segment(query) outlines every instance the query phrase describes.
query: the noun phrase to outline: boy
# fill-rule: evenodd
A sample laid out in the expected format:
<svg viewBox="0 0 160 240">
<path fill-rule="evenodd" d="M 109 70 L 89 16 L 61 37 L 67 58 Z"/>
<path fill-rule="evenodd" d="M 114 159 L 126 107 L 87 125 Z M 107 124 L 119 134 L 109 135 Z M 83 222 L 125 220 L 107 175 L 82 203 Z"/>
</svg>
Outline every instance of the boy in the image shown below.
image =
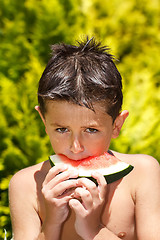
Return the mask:
<svg viewBox="0 0 160 240">
<path fill-rule="evenodd" d="M 77 179 L 78 171 L 69 170 L 65 164 L 51 168 L 49 160 L 22 170 L 13 176 L 10 183 L 10 205 L 13 230 L 15 240 L 78 240 L 82 239 L 89 240 L 116 240 L 120 239 L 131 240 L 158 240 L 160 235 L 160 170 L 158 162 L 152 157 L 145 155 L 128 155 L 109 150 L 110 139 L 117 138 L 129 111 L 121 111 L 122 99 L 122 88 L 121 77 L 107 48 L 102 46 L 93 39 L 87 40 L 75 46 L 61 44 L 52 46 L 53 54 L 39 82 L 38 97 L 39 104 L 36 108 L 43 121 L 53 149 L 56 154 L 62 154 L 75 161 L 92 156 L 98 156 L 107 151 L 122 160 L 134 166 L 134 170 L 124 178 L 108 185 L 102 175 L 97 173 L 91 175 L 98 181 L 98 186 L 86 178 Z"/>
</svg>

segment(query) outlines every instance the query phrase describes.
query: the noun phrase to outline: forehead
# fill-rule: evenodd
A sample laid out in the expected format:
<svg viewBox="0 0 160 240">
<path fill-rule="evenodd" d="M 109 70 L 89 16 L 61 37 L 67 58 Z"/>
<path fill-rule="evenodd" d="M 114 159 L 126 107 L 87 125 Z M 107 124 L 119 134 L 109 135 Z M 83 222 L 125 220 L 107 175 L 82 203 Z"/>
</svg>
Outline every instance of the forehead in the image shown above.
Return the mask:
<svg viewBox="0 0 160 240">
<path fill-rule="evenodd" d="M 84 125 L 89 123 L 94 125 L 95 124 L 104 124 L 106 120 L 112 120 L 111 116 L 110 116 L 106 113 L 106 109 L 102 103 L 93 103 L 94 111 L 84 106 L 80 106 L 76 104 L 70 102 L 64 101 L 52 101 L 50 100 L 46 102 L 46 112 L 45 117 L 47 121 L 51 122 L 55 121 L 59 123 L 60 124 L 75 124 L 80 123 L 84 124 Z"/>
</svg>

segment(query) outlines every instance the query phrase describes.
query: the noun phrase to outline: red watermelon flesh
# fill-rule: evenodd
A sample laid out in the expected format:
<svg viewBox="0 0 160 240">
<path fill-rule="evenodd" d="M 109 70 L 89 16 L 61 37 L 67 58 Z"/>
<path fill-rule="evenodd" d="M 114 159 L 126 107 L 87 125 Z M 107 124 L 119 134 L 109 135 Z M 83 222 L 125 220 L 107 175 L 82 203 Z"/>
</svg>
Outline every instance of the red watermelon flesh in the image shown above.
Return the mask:
<svg viewBox="0 0 160 240">
<path fill-rule="evenodd" d="M 91 177 L 91 173 L 95 171 L 100 173 L 103 174 L 108 184 L 118 180 L 122 178 L 132 171 L 133 170 L 133 166 L 122 161 L 117 158 L 113 155 L 112 155 L 107 152 L 102 155 L 95 157 L 90 157 L 80 160 L 72 160 L 63 155 L 53 155 L 49 158 L 51 165 L 52 166 L 56 165 L 60 163 L 63 163 L 69 166 L 67 167 L 72 169 L 76 168 L 79 172 L 79 177 L 85 177 L 89 178 L 94 181 L 96 181 Z"/>
</svg>

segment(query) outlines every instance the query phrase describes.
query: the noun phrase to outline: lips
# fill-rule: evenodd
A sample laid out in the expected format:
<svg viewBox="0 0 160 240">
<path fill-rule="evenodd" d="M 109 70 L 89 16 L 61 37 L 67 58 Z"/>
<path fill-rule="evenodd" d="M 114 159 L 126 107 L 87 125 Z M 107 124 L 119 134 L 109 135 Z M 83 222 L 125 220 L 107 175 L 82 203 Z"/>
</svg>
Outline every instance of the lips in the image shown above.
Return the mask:
<svg viewBox="0 0 160 240">
<path fill-rule="evenodd" d="M 72 157 L 64 155 L 65 154 L 58 154 L 62 157 L 70 160 L 77 161 L 82 161 L 87 159 L 92 156 L 88 156 L 84 158 L 85 157 L 81 157 L 81 158 L 77 156 Z"/>
</svg>

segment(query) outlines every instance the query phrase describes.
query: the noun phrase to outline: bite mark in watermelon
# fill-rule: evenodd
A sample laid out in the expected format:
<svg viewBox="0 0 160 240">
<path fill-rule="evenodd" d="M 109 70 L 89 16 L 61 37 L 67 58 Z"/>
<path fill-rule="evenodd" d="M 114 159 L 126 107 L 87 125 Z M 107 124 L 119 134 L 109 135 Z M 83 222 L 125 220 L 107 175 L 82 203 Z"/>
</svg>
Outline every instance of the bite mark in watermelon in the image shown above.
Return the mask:
<svg viewBox="0 0 160 240">
<path fill-rule="evenodd" d="M 49 158 L 51 166 L 55 166 L 60 163 L 63 163 L 67 165 L 69 169 L 77 169 L 79 173 L 79 177 L 86 177 L 90 179 L 95 182 L 97 181 L 91 176 L 91 173 L 95 171 L 101 173 L 105 178 L 108 184 L 118 180 L 122 178 L 128 174 L 133 170 L 133 166 L 122 161 L 117 158 L 113 155 L 112 155 L 107 152 L 97 157 L 89 157 L 85 159 L 79 160 L 72 160 L 62 155 L 51 155 Z"/>
</svg>

